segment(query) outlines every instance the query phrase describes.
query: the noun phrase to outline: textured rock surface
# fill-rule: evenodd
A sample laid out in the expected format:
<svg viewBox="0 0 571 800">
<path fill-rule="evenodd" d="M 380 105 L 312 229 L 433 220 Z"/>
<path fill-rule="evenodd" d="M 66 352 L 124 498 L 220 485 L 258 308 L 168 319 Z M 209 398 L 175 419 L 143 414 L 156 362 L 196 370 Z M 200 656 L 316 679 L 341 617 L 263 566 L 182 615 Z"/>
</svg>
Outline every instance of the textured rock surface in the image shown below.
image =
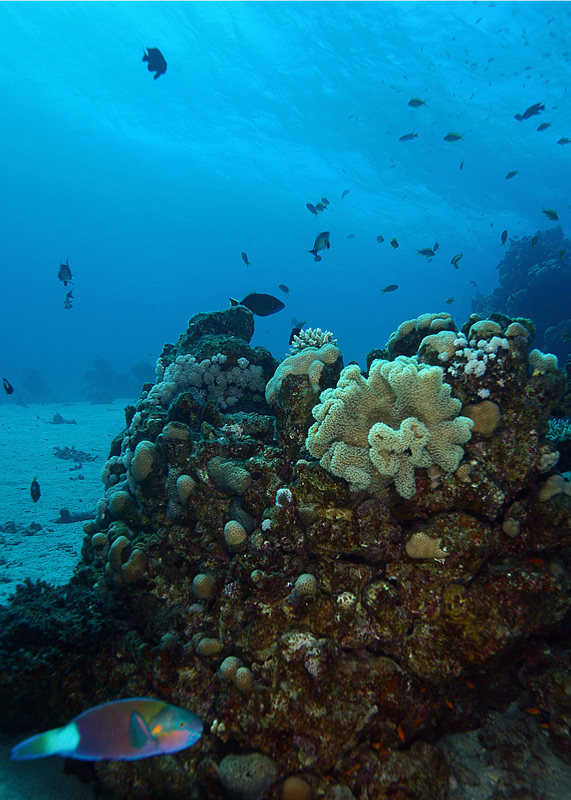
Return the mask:
<svg viewBox="0 0 571 800">
<path fill-rule="evenodd" d="M 506 334 L 513 321 L 505 318 L 477 327 L 482 340 L 467 339 L 476 320 L 469 320 L 444 361 L 438 342 L 425 347 L 413 325 L 417 358 L 444 381 L 455 407 L 490 400 L 501 410 L 496 428 L 471 435 L 457 469 L 418 466 L 415 470 L 416 494 L 406 499 L 391 484 L 378 491 L 359 490 L 325 470 L 303 446 L 319 396 L 305 375 L 286 375 L 272 405 L 253 410 L 251 396 L 227 414 L 213 404 L 197 405 L 180 393 L 167 408 L 148 407 L 145 396 L 127 414 L 127 425 L 103 471 L 105 490 L 96 520 L 86 523 L 82 562 L 66 591 L 27 585 L 0 614 L 0 700 L 9 729 L 57 726 L 93 704 L 127 695 L 153 695 L 187 708 L 205 720 L 205 733 L 194 747 L 172 758 L 126 763 L 100 762 L 93 767 L 105 797 L 230 799 L 247 790 L 277 800 L 288 777 L 299 776 L 315 798 L 357 800 L 362 797 L 447 798 L 451 785 L 450 770 L 434 736 L 480 726 L 491 707 L 505 708 L 518 695 L 540 709 L 545 729 L 565 759 L 569 746 L 566 688 L 569 654 L 565 644 L 571 600 L 571 496 L 563 491 L 541 500 L 540 489 L 556 472 L 543 471 L 554 449 L 546 439 L 548 417 L 568 389 L 563 371 L 532 374 L 528 360 L 528 336 Z M 267 767 L 260 785 L 230 784 L 220 766 L 256 753 Z M 138 481 L 130 465 L 138 443 L 153 443 L 151 470 Z M 243 479 L 236 483 L 213 477 L 211 465 L 227 465 Z M 182 504 L 178 489 L 181 476 L 190 476 L 195 487 Z M 240 548 L 228 547 L 229 531 L 240 531 Z M 207 339 L 183 338 L 184 349 L 196 340 L 208 351 Z M 332 387 L 339 376 L 324 370 L 322 377 Z M 201 318 L 197 327 L 216 324 Z"/>
</svg>

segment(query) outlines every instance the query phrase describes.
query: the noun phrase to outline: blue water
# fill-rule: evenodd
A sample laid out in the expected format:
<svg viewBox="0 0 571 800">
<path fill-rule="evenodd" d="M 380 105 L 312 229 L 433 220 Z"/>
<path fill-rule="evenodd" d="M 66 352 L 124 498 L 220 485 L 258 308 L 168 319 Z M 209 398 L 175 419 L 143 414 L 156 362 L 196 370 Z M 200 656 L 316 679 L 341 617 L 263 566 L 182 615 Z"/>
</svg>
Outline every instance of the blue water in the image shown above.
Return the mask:
<svg viewBox="0 0 571 800">
<path fill-rule="evenodd" d="M 265 345 L 279 358 L 286 353 L 292 317 L 334 331 L 347 361 L 363 363 L 369 349 L 382 346 L 401 321 L 427 311 L 450 310 L 462 324 L 475 291 L 489 292 L 496 284 L 501 231 L 521 236 L 549 226 L 541 208 L 555 208 L 568 235 L 571 147 L 556 144 L 561 136 L 571 136 L 571 17 L 569 3 L 359 3 L 8 2 L 0 4 L 2 190 L 0 194 L 2 290 L 0 371 L 17 387 L 26 368 L 35 368 L 60 398 L 80 397 L 85 385 L 82 376 L 97 355 L 121 373 L 139 360 L 153 364 L 165 341 L 175 341 L 193 314 L 221 308 L 255 290 L 286 299 L 284 311 L 256 321 L 254 344 Z M 160 47 L 169 67 L 156 81 L 141 60 L 144 47 Z M 59 264 L 68 257 L 74 276 L 74 308 L 63 309 L 65 289 L 57 277 Z M 318 265 L 307 252 L 322 229 L 331 231 L 331 247 Z M 545 112 L 520 123 L 513 118 L 535 102 L 545 102 Z M 327 196 L 331 206 L 315 220 L 305 207 Z M 430 264 L 415 251 L 437 241 L 441 247 Z M 442 141 L 450 130 L 465 134 L 456 144 Z M 427 101 L 419 110 L 406 105 L 413 95 Z M 381 295 L 380 289 L 391 282 L 400 285 L 396 293 Z M 450 265 L 452 255 L 464 252 L 459 271 Z M 413 141 L 399 142 L 400 135 L 417 132 Z M 535 130 L 541 121 L 553 122 L 547 131 Z M 281 282 L 291 288 L 288 298 L 277 287 Z M 246 251 L 252 264 L 246 268 L 240 252 Z M 513 180 L 504 179 L 509 170 L 520 170 Z M 400 249 L 389 248 L 394 236 Z"/>
</svg>

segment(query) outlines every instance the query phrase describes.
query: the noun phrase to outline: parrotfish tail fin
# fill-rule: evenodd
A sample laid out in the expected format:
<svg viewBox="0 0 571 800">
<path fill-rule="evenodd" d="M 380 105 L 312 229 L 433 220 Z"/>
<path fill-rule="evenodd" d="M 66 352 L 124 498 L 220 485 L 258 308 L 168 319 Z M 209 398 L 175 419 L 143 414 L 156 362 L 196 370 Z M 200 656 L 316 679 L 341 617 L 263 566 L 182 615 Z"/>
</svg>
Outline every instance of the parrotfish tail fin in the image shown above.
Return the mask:
<svg viewBox="0 0 571 800">
<path fill-rule="evenodd" d="M 11 760 L 27 760 L 47 757 L 53 755 L 68 755 L 73 753 L 79 744 L 80 737 L 79 732 L 74 722 L 63 727 L 52 729 L 43 733 L 32 736 L 12 748 L 11 755 Z"/>
</svg>

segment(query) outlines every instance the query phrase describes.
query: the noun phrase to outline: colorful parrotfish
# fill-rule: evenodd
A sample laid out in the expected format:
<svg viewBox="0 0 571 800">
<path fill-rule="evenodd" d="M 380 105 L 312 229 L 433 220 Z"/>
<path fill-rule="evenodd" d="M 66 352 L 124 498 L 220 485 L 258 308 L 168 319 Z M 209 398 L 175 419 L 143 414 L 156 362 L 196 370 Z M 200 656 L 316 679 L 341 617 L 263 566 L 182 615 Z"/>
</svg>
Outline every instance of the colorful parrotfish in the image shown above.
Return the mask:
<svg viewBox="0 0 571 800">
<path fill-rule="evenodd" d="M 201 720 L 190 712 L 153 698 L 137 697 L 101 704 L 81 713 L 63 727 L 53 729 L 24 740 L 11 750 L 12 760 L 27 760 L 55 755 L 91 761 L 106 760 L 134 760 L 181 751 L 193 745 L 201 737 L 203 725 Z"/>
</svg>

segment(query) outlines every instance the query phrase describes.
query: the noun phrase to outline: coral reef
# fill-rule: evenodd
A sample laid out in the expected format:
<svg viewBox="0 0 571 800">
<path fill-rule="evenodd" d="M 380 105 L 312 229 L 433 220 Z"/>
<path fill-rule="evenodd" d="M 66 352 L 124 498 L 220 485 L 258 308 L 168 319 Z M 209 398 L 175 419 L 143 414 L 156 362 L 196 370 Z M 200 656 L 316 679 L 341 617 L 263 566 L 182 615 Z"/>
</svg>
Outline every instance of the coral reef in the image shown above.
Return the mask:
<svg viewBox="0 0 571 800">
<path fill-rule="evenodd" d="M 571 242 L 565 237 L 562 227 L 558 225 L 550 229 L 537 231 L 534 236 L 525 236 L 518 240 L 510 240 L 510 245 L 498 266 L 499 284 L 487 297 L 478 292 L 472 303 L 473 310 L 483 316 L 488 316 L 494 312 L 516 316 L 532 317 L 536 326 L 539 344 L 565 362 L 571 350 L 571 322 L 569 318 L 569 305 L 567 299 L 571 291 Z"/>
<path fill-rule="evenodd" d="M 354 364 L 343 369 L 340 351 L 332 342 L 303 348 L 278 366 L 267 351 L 249 346 L 254 320 L 248 308 L 240 307 L 194 317 L 176 345 L 165 345 L 155 386 L 146 384 L 136 405 L 126 407 L 126 427 L 114 440 L 102 471 L 103 493 L 95 519 L 85 523 L 81 563 L 68 587 L 24 586 L 0 613 L 0 699 L 9 731 L 56 726 L 98 702 L 134 695 L 159 697 L 196 713 L 204 722 L 204 734 L 195 746 L 174 756 L 130 763 L 97 762 L 92 769 L 102 797 L 149 799 L 360 800 L 365 797 L 446 800 L 451 769 L 435 738 L 482 725 L 491 709 L 505 709 L 514 700 L 538 707 L 545 732 L 560 755 L 571 763 L 568 686 L 571 591 L 571 491 L 558 461 L 557 423 L 569 391 L 567 377 L 546 354 L 530 355 L 534 324 L 522 318 L 472 316 L 459 331 L 449 314 L 429 314 L 403 324 L 386 345 L 369 353 L 367 374 Z M 238 360 L 256 368 L 257 379 L 239 386 L 224 372 L 247 369 Z M 325 454 L 341 445 L 348 457 L 345 469 Z M 214 368 L 218 375 L 220 392 L 207 389 L 202 377 Z M 266 384 L 267 403 L 257 378 L 261 373 Z M 199 384 L 195 369 L 207 361 Z"/>
</svg>

